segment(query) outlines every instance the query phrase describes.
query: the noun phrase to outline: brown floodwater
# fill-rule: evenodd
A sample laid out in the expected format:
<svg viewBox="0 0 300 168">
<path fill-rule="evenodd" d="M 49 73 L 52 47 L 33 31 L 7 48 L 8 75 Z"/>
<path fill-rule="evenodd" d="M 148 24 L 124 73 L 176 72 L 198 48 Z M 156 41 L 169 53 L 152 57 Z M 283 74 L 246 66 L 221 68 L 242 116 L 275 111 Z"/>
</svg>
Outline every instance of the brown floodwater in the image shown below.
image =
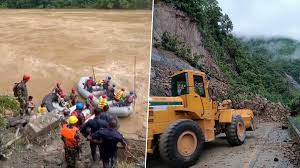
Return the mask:
<svg viewBox="0 0 300 168">
<path fill-rule="evenodd" d="M 57 82 L 61 82 L 66 93 L 69 92 L 79 79 L 82 76 L 92 75 L 92 66 L 94 66 L 96 78 L 101 80 L 110 74 L 117 86 L 124 87 L 128 90 L 133 90 L 136 82 L 135 89 L 138 97 L 136 104 L 135 111 L 129 118 L 121 119 L 121 131 L 126 135 L 132 137 L 145 136 L 146 117 L 148 93 L 150 55 L 151 23 L 151 10 L 71 10 L 0 10 L 0 94 L 4 94 L 13 95 L 12 90 L 14 82 L 19 82 L 25 72 L 31 74 L 31 79 L 28 84 L 29 94 L 34 97 L 36 105 L 40 103 L 43 97 L 48 94 Z M 135 59 L 136 57 L 136 73 L 134 71 Z M 134 73 L 137 77 L 134 83 Z"/>
</svg>

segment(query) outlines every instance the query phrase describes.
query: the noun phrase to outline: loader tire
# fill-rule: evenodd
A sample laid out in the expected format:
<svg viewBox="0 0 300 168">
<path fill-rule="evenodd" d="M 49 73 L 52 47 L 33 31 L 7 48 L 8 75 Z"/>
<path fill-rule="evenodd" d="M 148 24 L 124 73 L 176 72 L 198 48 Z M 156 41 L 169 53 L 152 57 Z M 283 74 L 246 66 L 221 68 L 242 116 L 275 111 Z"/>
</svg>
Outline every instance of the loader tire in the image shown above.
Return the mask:
<svg viewBox="0 0 300 168">
<path fill-rule="evenodd" d="M 173 167 L 187 167 L 191 166 L 195 164 L 199 158 L 202 152 L 205 140 L 202 131 L 196 122 L 191 120 L 183 119 L 184 120 L 179 120 L 169 126 L 163 134 L 161 135 L 159 143 L 159 149 L 160 155 L 164 161 L 165 161 Z"/>
<path fill-rule="evenodd" d="M 232 120 L 232 122 L 226 126 L 226 137 L 229 144 L 233 146 L 237 146 L 243 144 L 245 140 L 246 136 L 246 128 L 243 120 L 241 116 L 239 115 L 233 115 Z"/>
</svg>

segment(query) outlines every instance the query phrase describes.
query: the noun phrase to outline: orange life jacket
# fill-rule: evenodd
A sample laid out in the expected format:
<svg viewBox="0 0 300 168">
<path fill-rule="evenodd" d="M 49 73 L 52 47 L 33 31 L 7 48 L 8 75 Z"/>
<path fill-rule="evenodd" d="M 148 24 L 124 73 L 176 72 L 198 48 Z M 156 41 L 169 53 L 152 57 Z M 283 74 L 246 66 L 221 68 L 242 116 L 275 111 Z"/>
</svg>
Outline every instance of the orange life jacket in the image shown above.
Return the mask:
<svg viewBox="0 0 300 168">
<path fill-rule="evenodd" d="M 74 148 L 78 147 L 78 143 L 76 139 L 75 138 L 76 135 L 78 131 L 78 128 L 74 126 L 71 128 L 68 127 L 67 124 L 64 124 L 60 131 L 60 133 L 64 140 L 65 145 L 70 148 Z"/>
</svg>

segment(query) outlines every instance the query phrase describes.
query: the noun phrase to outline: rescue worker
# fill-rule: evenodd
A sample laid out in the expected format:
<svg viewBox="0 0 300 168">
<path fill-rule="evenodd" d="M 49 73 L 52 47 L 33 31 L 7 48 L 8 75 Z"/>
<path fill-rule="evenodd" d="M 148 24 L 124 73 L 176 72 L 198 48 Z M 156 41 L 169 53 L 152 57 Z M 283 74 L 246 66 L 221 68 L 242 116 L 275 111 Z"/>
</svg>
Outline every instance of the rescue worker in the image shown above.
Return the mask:
<svg viewBox="0 0 300 168">
<path fill-rule="evenodd" d="M 108 127 L 108 123 L 104 120 L 100 119 L 100 117 L 101 109 L 97 108 L 94 111 L 95 117 L 91 120 L 90 120 L 86 123 L 83 126 L 80 130 L 80 131 L 84 137 L 86 137 L 94 133 L 102 128 L 106 128 Z M 92 142 L 91 142 L 90 143 L 91 154 L 94 162 L 95 161 L 97 160 L 97 148 L 99 148 L 99 153 L 100 151 L 100 145 Z"/>
<path fill-rule="evenodd" d="M 35 107 L 35 104 L 33 102 L 33 96 L 29 96 L 28 99 L 26 106 L 26 115 L 31 115 L 31 114 L 33 111 Z"/>
<path fill-rule="evenodd" d="M 125 95 L 125 89 L 124 88 L 120 88 L 122 89 L 118 90 L 114 97 L 114 100 L 118 102 L 123 100 Z"/>
<path fill-rule="evenodd" d="M 133 91 L 130 91 L 130 93 L 126 95 L 124 99 L 121 103 L 121 106 L 130 106 L 133 102 L 136 97 Z"/>
<path fill-rule="evenodd" d="M 63 94 L 63 91 L 60 83 L 57 82 L 55 87 L 52 92 L 58 97 L 59 96 Z"/>
<path fill-rule="evenodd" d="M 119 126 L 119 121 L 117 115 L 109 112 L 105 112 L 103 111 L 101 112 L 99 118 L 100 116 L 100 119 L 104 120 L 108 123 L 112 121 L 112 120 L 116 120 L 117 122 L 117 129 L 118 129 L 120 125 Z"/>
<path fill-rule="evenodd" d="M 108 100 L 113 100 L 114 96 L 115 89 L 116 85 L 114 84 L 110 85 L 112 86 L 108 86 L 108 88 L 106 92 L 107 94 Z"/>
<path fill-rule="evenodd" d="M 99 102 L 98 107 L 104 112 L 108 111 L 109 108 L 107 100 L 107 96 L 106 95 L 102 95 L 100 98 Z"/>
<path fill-rule="evenodd" d="M 92 113 L 94 110 L 94 104 L 93 106 L 94 102 L 93 104 L 93 98 L 94 96 L 93 95 L 89 95 L 88 98 L 87 100 L 86 98 L 86 108 L 90 110 Z"/>
<path fill-rule="evenodd" d="M 77 124 L 76 125 L 79 129 L 83 124 L 85 121 L 85 117 L 83 113 L 82 112 L 83 108 L 84 110 L 84 104 L 81 102 L 77 102 L 76 105 L 76 110 L 71 113 L 72 116 L 76 116 L 78 120 Z"/>
<path fill-rule="evenodd" d="M 64 100 L 65 96 L 63 93 L 59 93 L 61 94 L 58 94 L 58 103 L 63 107 L 67 106 L 66 105 L 65 98 Z"/>
<path fill-rule="evenodd" d="M 60 119 L 60 124 L 61 128 L 63 125 L 68 123 L 68 121 L 67 121 L 69 117 L 70 113 L 70 110 L 68 108 L 64 108 L 66 109 L 63 109 L 63 115 Z"/>
<path fill-rule="evenodd" d="M 69 104 L 72 106 L 74 106 L 76 104 L 77 100 L 77 96 L 75 88 L 72 88 L 70 95 L 70 100 Z"/>
<path fill-rule="evenodd" d="M 68 124 L 64 124 L 60 131 L 61 137 L 64 143 L 65 155 L 65 160 L 67 164 L 67 168 L 75 168 L 76 164 L 76 161 L 79 155 L 79 143 L 80 139 L 79 130 L 76 126 L 78 120 L 76 116 L 70 116 L 68 120 Z"/>
<path fill-rule="evenodd" d="M 38 113 L 43 114 L 46 112 L 47 112 L 47 108 L 45 107 L 45 103 L 42 103 L 40 107 L 38 107 Z"/>
<path fill-rule="evenodd" d="M 17 99 L 20 105 L 20 114 L 23 115 L 25 113 L 26 109 L 27 100 L 28 96 L 28 92 L 26 84 L 30 79 L 30 75 L 26 74 L 24 74 L 23 77 L 22 81 L 18 83 L 15 83 L 14 88 L 13 87 L 14 96 L 18 98 Z"/>
<path fill-rule="evenodd" d="M 107 90 L 110 85 L 111 81 L 112 78 L 109 76 L 103 81 L 103 89 L 106 90 Z"/>
<path fill-rule="evenodd" d="M 88 77 L 90 78 L 86 81 L 85 85 L 85 89 L 91 93 L 93 92 L 93 87 L 95 84 L 94 79 L 93 81 L 93 77 Z"/>
<path fill-rule="evenodd" d="M 123 147 L 127 150 L 127 143 L 125 139 L 121 133 L 117 131 L 116 126 L 117 126 L 117 122 L 116 120 L 112 120 L 109 124 L 109 128 L 103 128 L 99 130 L 90 136 L 88 136 L 88 141 L 89 139 L 92 143 L 101 144 L 100 153 L 101 158 L 103 163 L 103 168 L 110 168 L 114 167 L 116 163 L 118 146 L 116 144 L 121 143 Z"/>
<path fill-rule="evenodd" d="M 96 83 L 96 85 L 101 87 L 102 86 L 103 88 L 104 80 L 97 80 Z"/>
</svg>

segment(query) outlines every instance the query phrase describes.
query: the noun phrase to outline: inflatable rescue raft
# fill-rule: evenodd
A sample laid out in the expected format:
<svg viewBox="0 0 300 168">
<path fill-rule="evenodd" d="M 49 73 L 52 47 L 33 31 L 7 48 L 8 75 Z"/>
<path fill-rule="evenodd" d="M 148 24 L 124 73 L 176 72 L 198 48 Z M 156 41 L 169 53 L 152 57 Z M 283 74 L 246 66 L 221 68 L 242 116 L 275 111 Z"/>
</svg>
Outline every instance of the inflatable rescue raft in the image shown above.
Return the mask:
<svg viewBox="0 0 300 168">
<path fill-rule="evenodd" d="M 79 94 L 84 98 L 86 99 L 90 96 L 88 95 L 93 95 L 93 103 L 95 104 L 99 104 L 99 101 L 98 97 L 101 95 L 105 94 L 105 92 L 102 87 L 97 86 L 93 87 L 93 92 L 91 93 L 85 89 L 85 84 L 89 77 L 81 77 L 77 85 L 77 89 Z M 133 107 L 131 106 L 121 106 L 121 107 L 113 105 L 112 101 L 108 101 L 109 108 L 108 112 L 114 114 L 119 117 L 127 117 L 132 113 L 133 109 Z"/>
</svg>

